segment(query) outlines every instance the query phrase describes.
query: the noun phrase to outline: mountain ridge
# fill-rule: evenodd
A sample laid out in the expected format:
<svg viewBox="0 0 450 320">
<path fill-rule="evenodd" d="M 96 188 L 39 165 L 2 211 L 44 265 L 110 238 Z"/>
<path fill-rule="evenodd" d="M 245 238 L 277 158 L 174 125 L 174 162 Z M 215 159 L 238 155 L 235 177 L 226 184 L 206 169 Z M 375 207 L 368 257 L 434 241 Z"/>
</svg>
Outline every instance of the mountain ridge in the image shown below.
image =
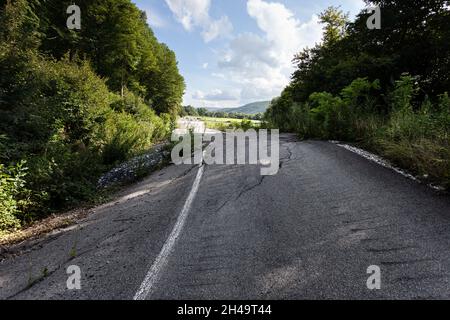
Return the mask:
<svg viewBox="0 0 450 320">
<path fill-rule="evenodd" d="M 251 103 L 235 108 L 208 108 L 208 111 L 213 112 L 217 112 L 236 113 L 240 113 L 252 115 L 260 113 L 264 113 L 270 105 L 270 101 L 260 101 Z"/>
</svg>

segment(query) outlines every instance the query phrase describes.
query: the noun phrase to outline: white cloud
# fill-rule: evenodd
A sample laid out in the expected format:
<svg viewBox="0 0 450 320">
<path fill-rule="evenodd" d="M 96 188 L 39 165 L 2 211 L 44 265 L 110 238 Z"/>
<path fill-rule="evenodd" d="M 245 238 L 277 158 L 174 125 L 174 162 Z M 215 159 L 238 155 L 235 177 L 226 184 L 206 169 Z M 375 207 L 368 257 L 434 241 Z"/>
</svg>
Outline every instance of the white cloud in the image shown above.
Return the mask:
<svg viewBox="0 0 450 320">
<path fill-rule="evenodd" d="M 223 79 L 227 78 L 226 77 L 223 73 L 218 73 L 214 72 L 210 75 L 216 78 Z"/>
<path fill-rule="evenodd" d="M 188 103 L 204 107 L 233 107 L 249 102 L 260 100 L 268 100 L 278 95 L 289 82 L 294 68 L 292 61 L 294 55 L 306 47 L 312 47 L 321 42 L 323 33 L 322 26 L 319 22 L 318 15 L 311 15 L 309 19 L 302 21 L 280 0 L 246 0 L 248 16 L 252 19 L 258 28 L 260 32 L 247 32 L 243 31 L 230 37 L 226 47 L 211 49 L 214 55 L 218 57 L 218 64 L 207 66 L 211 71 L 211 78 L 186 93 L 185 99 Z M 178 0 L 165 0 L 177 4 L 186 9 L 171 7 L 177 20 L 188 30 L 200 29 L 205 41 L 225 35 L 222 30 L 220 19 L 216 21 L 217 27 L 210 23 L 214 21 L 209 15 L 211 0 L 182 1 Z M 341 0 L 344 9 L 355 15 L 365 6 L 363 0 Z M 314 10 L 317 14 L 324 8 L 317 6 Z M 204 92 L 193 90 L 203 88 Z M 228 88 L 223 90 L 213 88 Z M 228 17 L 223 19 L 228 22 Z"/>
<path fill-rule="evenodd" d="M 205 42 L 209 42 L 221 36 L 226 36 L 230 35 L 233 30 L 233 27 L 227 16 L 224 16 L 217 20 L 212 20 L 208 22 L 206 26 L 203 26 L 204 28 L 202 35 Z"/>
<path fill-rule="evenodd" d="M 261 0 L 247 0 L 247 11 L 250 17 L 254 19 L 259 29 L 263 32 L 262 36 L 252 33 L 244 33 L 239 35 L 232 40 L 227 50 L 223 53 L 223 57 L 218 64 L 221 69 L 229 74 L 229 78 L 242 87 L 241 96 L 242 100 L 265 99 L 277 96 L 288 83 L 293 70 L 292 61 L 294 55 L 306 47 L 311 47 L 322 40 L 322 27 L 319 23 L 319 17 L 313 14 L 309 22 L 303 23 L 296 19 L 293 13 L 281 3 L 269 2 Z"/>
<path fill-rule="evenodd" d="M 211 0 L 166 0 L 167 5 L 174 15 L 177 21 L 182 24 L 185 30 L 191 31 L 198 27 L 202 30 L 201 33 L 205 42 L 209 42 L 219 37 L 229 36 L 233 30 L 233 26 L 226 15 L 215 21 L 209 14 Z"/>
<path fill-rule="evenodd" d="M 308 46 L 312 46 L 317 42 L 321 40 L 322 34 L 322 28 L 319 23 L 318 16 L 313 16 L 309 22 L 303 24 L 295 18 L 293 13 L 282 4 L 278 3 L 271 3 L 260 0 L 249 0 L 247 3 L 247 9 L 250 16 L 256 20 L 258 26 L 266 35 L 266 41 L 271 44 L 275 55 L 281 62 L 292 59 L 293 53 L 297 52 L 302 48 Z"/>
<path fill-rule="evenodd" d="M 193 27 L 202 24 L 208 20 L 209 14 L 210 0 L 165 0 L 168 6 L 175 16 L 177 20 L 181 23 L 186 30 L 191 31 Z"/>
<path fill-rule="evenodd" d="M 209 63 L 203 63 L 202 65 L 202 69 L 208 69 L 209 65 Z"/>
<path fill-rule="evenodd" d="M 224 91 L 220 89 L 215 89 L 208 93 L 204 93 L 204 92 L 199 90 L 194 92 L 192 96 L 192 98 L 196 100 L 213 101 L 234 101 L 238 99 L 239 97 L 239 92 L 235 91 Z"/>
</svg>

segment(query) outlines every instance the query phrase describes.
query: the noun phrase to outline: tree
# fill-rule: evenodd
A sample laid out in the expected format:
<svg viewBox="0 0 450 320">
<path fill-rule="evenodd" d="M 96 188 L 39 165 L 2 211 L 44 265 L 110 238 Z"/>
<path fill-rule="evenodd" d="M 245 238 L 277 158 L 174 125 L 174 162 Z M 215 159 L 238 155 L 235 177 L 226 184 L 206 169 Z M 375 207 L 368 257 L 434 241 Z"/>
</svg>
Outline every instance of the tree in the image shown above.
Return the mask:
<svg viewBox="0 0 450 320">
<path fill-rule="evenodd" d="M 199 116 L 207 116 L 208 114 L 208 110 L 205 108 L 199 108 L 198 111 Z"/>
<path fill-rule="evenodd" d="M 40 20 L 39 29 L 42 36 L 40 49 L 58 59 L 68 54 L 72 60 L 78 57 L 89 59 L 98 74 L 106 78 L 110 88 L 123 96 L 126 88 L 143 97 L 159 113 L 169 113 L 175 115 L 179 112 L 185 87 L 184 80 L 179 72 L 175 54 L 164 44 L 159 43 L 148 24 L 146 14 L 138 9 L 130 0 L 86 0 L 80 3 L 82 14 L 82 27 L 81 31 L 69 30 L 65 26 L 67 17 L 65 10 L 72 1 L 64 0 L 40 0 L 37 12 Z"/>
<path fill-rule="evenodd" d="M 344 37 L 346 32 L 346 27 L 349 21 L 349 14 L 344 14 L 342 10 L 337 7 L 330 6 L 323 12 L 319 16 L 320 21 L 324 26 L 324 36 L 323 40 L 324 46 L 332 45 Z"/>
<path fill-rule="evenodd" d="M 183 107 L 183 116 L 192 116 L 196 117 L 199 116 L 198 110 L 192 106 L 191 105 Z"/>
<path fill-rule="evenodd" d="M 151 101 L 151 104 L 157 113 L 166 113 L 176 115 L 180 110 L 180 106 L 185 88 L 184 78 L 178 73 L 178 68 L 175 53 L 169 49 L 166 45 L 162 44 L 157 48 L 157 69 L 145 75 L 142 81 L 148 89 L 146 96 L 147 100 Z"/>
<path fill-rule="evenodd" d="M 87 0 L 79 2 L 82 12 L 82 29 L 77 31 L 66 28 L 66 9 L 73 1 L 61 0 L 8 0 L 0 2 L 0 128 L 0 233 L 18 227 L 23 221 L 28 223 L 49 213 L 91 198 L 95 192 L 99 177 L 116 163 L 146 152 L 155 143 L 166 139 L 171 132 L 172 120 L 167 114 L 159 116 L 151 108 L 152 99 L 157 101 L 160 113 L 172 112 L 175 116 L 184 90 L 184 82 L 178 70 L 175 54 L 158 41 L 147 24 L 145 15 L 129 0 Z"/>
<path fill-rule="evenodd" d="M 9 0 L 1 4 L 2 12 L 0 16 L 0 38 L 3 46 L 5 45 L 13 47 L 17 49 L 36 48 L 39 43 L 38 31 L 39 19 L 34 12 L 35 6 L 36 5 L 35 1 L 19 0 L 13 1 Z"/>
</svg>

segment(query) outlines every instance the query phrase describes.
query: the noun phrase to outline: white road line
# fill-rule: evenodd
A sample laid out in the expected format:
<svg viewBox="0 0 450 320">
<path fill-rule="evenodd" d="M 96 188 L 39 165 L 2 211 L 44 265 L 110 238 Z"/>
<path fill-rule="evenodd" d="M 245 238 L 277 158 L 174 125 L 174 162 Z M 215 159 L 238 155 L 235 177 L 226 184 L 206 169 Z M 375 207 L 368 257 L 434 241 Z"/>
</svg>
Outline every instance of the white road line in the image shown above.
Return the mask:
<svg viewBox="0 0 450 320">
<path fill-rule="evenodd" d="M 377 163 L 377 164 L 394 171 L 399 174 L 403 176 L 416 182 L 421 182 L 420 179 L 411 174 L 406 171 L 399 168 L 393 165 L 388 161 L 379 156 L 362 149 L 335 141 L 329 141 L 338 146 L 356 154 L 370 161 Z M 427 185 L 433 189 L 444 192 L 445 188 L 431 184 Z"/>
<path fill-rule="evenodd" d="M 133 300 L 144 300 L 153 292 L 155 285 L 159 279 L 161 272 L 167 264 L 168 257 L 170 256 L 185 224 L 189 212 L 199 188 L 200 183 L 204 170 L 204 165 L 200 165 L 199 169 L 191 190 L 182 210 L 172 231 L 162 248 L 160 252 L 146 276 L 139 289 L 135 295 Z"/>
</svg>

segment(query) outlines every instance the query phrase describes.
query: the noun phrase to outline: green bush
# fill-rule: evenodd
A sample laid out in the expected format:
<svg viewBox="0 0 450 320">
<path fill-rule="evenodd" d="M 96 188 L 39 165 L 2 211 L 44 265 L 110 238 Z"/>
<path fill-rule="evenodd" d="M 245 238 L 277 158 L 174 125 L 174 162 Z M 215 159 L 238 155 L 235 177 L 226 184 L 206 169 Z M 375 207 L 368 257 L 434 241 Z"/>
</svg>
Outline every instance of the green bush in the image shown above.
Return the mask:
<svg viewBox="0 0 450 320">
<path fill-rule="evenodd" d="M 334 97 L 330 94 L 325 92 L 320 93 L 314 93 L 309 97 L 310 110 L 309 112 L 314 124 L 312 130 L 314 130 L 313 135 L 323 138 L 329 139 L 334 135 L 341 136 L 344 123 L 342 117 L 344 109 L 340 97 Z"/>
<path fill-rule="evenodd" d="M 152 132 L 151 127 L 142 125 L 130 115 L 126 113 L 115 113 L 107 121 L 107 127 L 106 144 L 103 151 L 103 159 L 105 164 L 113 164 L 117 162 L 123 162 L 138 151 L 150 146 L 152 142 Z"/>
<path fill-rule="evenodd" d="M 367 78 L 358 78 L 342 90 L 340 94 L 335 96 L 327 92 L 317 92 L 310 95 L 307 101 L 302 103 L 294 102 L 289 87 L 282 93 L 281 97 L 274 99 L 265 115 L 265 119 L 271 127 L 278 128 L 282 131 L 294 131 L 304 138 L 321 138 L 325 139 L 354 140 L 358 141 L 373 137 L 382 118 L 377 112 L 379 105 L 378 99 L 374 98 L 380 89 L 379 81 L 370 82 Z"/>
<path fill-rule="evenodd" d="M 20 220 L 18 216 L 20 213 L 20 207 L 26 205 L 26 201 L 19 199 L 20 194 L 26 193 L 24 177 L 25 178 L 27 169 L 25 166 L 25 161 L 21 161 L 18 165 L 6 167 L 2 164 L 0 164 L 0 234 L 9 230 L 14 230 L 20 227 Z"/>
<path fill-rule="evenodd" d="M 148 149 L 156 142 L 166 139 L 172 130 L 171 118 L 169 114 L 164 114 L 160 117 L 151 109 L 138 97 L 131 92 L 127 91 L 122 98 L 116 97 L 112 105 L 113 112 L 109 112 L 106 118 L 103 141 L 105 145 L 102 151 L 103 155 L 103 162 L 108 165 L 123 161 Z"/>
<path fill-rule="evenodd" d="M 259 127 L 252 122 L 252 121 L 248 119 L 244 119 L 238 122 L 233 122 L 232 125 L 233 129 L 247 131 L 251 129 L 258 129 Z"/>
<path fill-rule="evenodd" d="M 419 88 L 416 78 L 407 74 L 403 74 L 393 87 L 386 100 L 387 105 L 383 107 L 383 97 L 379 95 L 380 81 L 371 82 L 366 78 L 360 78 L 355 80 L 341 91 L 339 97 L 327 92 L 319 92 L 311 94 L 307 102 L 301 103 L 294 103 L 290 95 L 289 86 L 280 98 L 274 99 L 265 116 L 271 126 L 277 128 L 288 131 L 295 131 L 303 138 L 315 138 L 339 140 L 357 142 L 370 149 L 374 150 L 390 159 L 400 166 L 409 169 L 418 174 L 426 177 L 431 181 L 450 187 L 450 98 L 446 92 L 433 100 L 426 96 L 420 104 L 418 98 Z"/>
<path fill-rule="evenodd" d="M 166 139 L 174 126 L 174 119 L 184 91 L 184 79 L 179 75 L 175 55 L 166 45 L 159 43 L 146 23 L 137 7 L 129 1 L 88 1 L 81 5 L 88 13 L 83 21 L 94 28 L 84 28 L 82 32 L 74 32 L 61 28 L 59 9 L 65 9 L 70 1 L 34 1 L 18 0 L 2 2 L 0 13 L 0 157 L 1 196 L 0 201 L 0 232 L 11 230 L 45 216 L 52 212 L 72 206 L 96 196 L 96 185 L 99 177 L 116 163 L 146 151 L 154 144 Z M 27 162 L 26 176 L 23 165 Z"/>
<path fill-rule="evenodd" d="M 417 111 L 412 104 L 414 96 L 419 89 L 414 83 L 414 78 L 409 76 L 403 76 L 401 80 L 396 82 L 396 87 L 391 94 L 392 112 L 384 131 L 379 136 L 376 141 L 381 153 L 403 167 L 408 168 L 419 174 L 427 177 L 433 182 L 439 183 L 446 187 L 450 187 L 450 147 L 449 143 L 450 127 L 450 105 L 447 93 L 440 95 L 437 103 L 432 103 L 427 96 Z"/>
<path fill-rule="evenodd" d="M 70 61 L 66 58 L 58 62 L 33 52 L 11 51 L 0 54 L 0 116 L 2 120 L 0 124 L 0 162 L 5 163 L 19 163 L 26 159 L 28 169 L 26 177 L 20 174 L 7 177 L 2 173 L 2 219 L 0 230 L 17 228 L 21 222 L 28 223 L 45 216 L 50 212 L 72 206 L 95 196 L 97 179 L 114 164 L 125 160 L 150 148 L 153 144 L 166 138 L 171 128 L 171 118 L 168 114 L 159 116 L 135 94 L 128 92 L 122 97 L 110 92 L 103 79 L 99 78 L 85 61 Z M 16 176 L 25 181 L 29 191 L 22 188 L 11 189 L 11 179 Z M 29 199 L 27 207 L 17 205 L 16 199 Z"/>
</svg>

